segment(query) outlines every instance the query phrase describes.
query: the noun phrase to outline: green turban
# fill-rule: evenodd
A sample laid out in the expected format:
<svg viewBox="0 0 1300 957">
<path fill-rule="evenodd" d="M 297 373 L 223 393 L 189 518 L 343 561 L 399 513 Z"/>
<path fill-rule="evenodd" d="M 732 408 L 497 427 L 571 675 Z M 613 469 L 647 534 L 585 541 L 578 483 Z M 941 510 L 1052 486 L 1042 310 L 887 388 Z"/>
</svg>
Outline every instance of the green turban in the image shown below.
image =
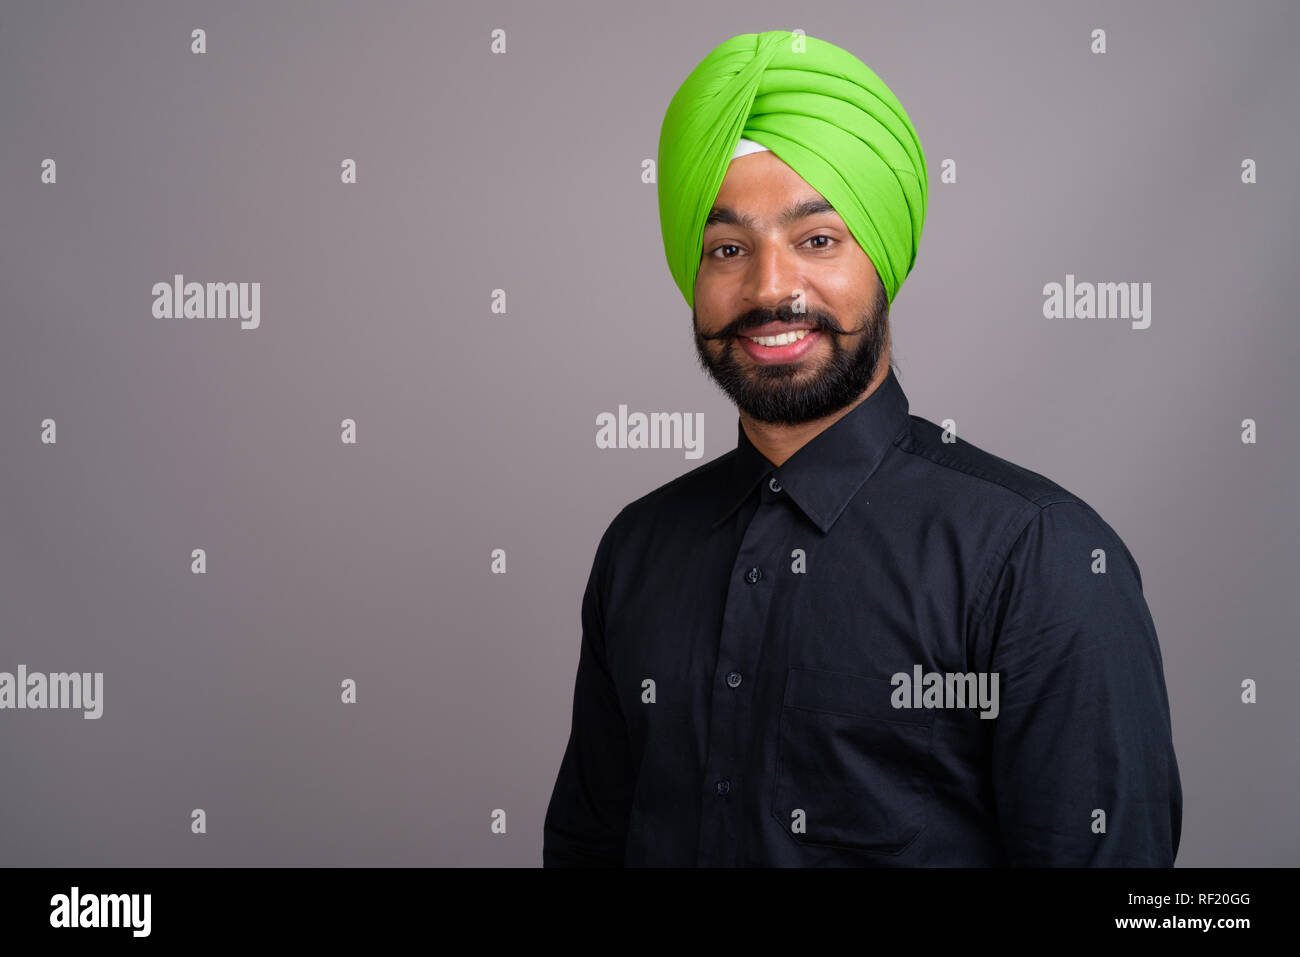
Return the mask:
<svg viewBox="0 0 1300 957">
<path fill-rule="evenodd" d="M 694 308 L 695 279 L 701 262 L 703 227 L 741 137 L 768 148 L 832 205 L 876 269 L 890 303 L 914 265 L 927 207 L 928 179 L 921 143 L 904 109 L 889 88 L 859 58 L 828 42 L 784 30 L 734 36 L 716 47 L 692 71 L 670 101 L 662 125 L 658 150 L 658 198 L 661 229 L 670 272 L 688 305 Z"/>
</svg>

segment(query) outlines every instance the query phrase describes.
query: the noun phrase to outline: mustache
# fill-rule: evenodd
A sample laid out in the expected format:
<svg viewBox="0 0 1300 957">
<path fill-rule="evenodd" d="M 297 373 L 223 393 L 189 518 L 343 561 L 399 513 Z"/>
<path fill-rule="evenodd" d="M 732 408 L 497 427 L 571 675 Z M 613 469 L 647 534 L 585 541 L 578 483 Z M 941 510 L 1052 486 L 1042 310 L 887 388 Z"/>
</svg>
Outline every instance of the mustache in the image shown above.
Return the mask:
<svg viewBox="0 0 1300 957">
<path fill-rule="evenodd" d="M 717 332 L 706 334 L 701 332 L 700 337 L 706 340 L 726 340 L 771 323 L 781 323 L 791 325 L 811 322 L 816 324 L 817 329 L 845 335 L 845 330 L 831 315 L 819 310 L 811 310 L 801 313 L 795 313 L 791 308 L 783 308 L 775 310 L 756 308 L 741 315 Z"/>
</svg>

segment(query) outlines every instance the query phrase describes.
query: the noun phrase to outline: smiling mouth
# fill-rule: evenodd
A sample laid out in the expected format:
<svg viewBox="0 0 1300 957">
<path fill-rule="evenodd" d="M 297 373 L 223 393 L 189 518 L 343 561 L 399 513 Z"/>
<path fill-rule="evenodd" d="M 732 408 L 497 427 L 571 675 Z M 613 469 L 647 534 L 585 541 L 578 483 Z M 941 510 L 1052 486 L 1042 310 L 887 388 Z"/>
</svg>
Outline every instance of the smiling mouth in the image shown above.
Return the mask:
<svg viewBox="0 0 1300 957">
<path fill-rule="evenodd" d="M 754 337 L 745 335 L 736 336 L 746 354 L 755 362 L 761 365 L 778 365 L 798 362 L 814 350 L 823 334 L 820 329 L 799 329 L 773 336 Z"/>
<path fill-rule="evenodd" d="M 765 347 L 778 347 L 790 345 L 801 340 L 811 333 L 816 332 L 816 329 L 799 329 L 777 335 L 763 336 L 757 337 L 744 335 L 740 336 Z"/>
</svg>

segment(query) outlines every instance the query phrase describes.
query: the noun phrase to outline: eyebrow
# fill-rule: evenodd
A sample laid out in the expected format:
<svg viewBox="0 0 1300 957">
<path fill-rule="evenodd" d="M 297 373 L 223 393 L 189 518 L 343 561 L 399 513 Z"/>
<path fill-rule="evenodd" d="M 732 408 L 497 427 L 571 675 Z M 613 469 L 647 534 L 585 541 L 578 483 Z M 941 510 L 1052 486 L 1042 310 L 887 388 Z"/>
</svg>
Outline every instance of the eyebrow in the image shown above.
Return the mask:
<svg viewBox="0 0 1300 957">
<path fill-rule="evenodd" d="M 777 227 L 786 227 L 801 219 L 821 213 L 835 212 L 834 207 L 823 198 L 819 197 L 795 204 L 784 210 L 777 219 Z M 728 224 L 751 230 L 758 229 L 758 220 L 751 214 L 739 214 L 729 207 L 721 206 L 712 209 L 706 220 L 706 227 L 716 224 Z"/>
</svg>

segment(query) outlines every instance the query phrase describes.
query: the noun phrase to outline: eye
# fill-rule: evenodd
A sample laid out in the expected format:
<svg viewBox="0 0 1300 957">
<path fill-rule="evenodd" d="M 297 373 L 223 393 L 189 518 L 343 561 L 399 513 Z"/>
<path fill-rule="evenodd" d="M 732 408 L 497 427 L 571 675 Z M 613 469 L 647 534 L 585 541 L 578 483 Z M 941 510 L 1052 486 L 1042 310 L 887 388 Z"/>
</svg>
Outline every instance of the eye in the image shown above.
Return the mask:
<svg viewBox="0 0 1300 957">
<path fill-rule="evenodd" d="M 739 249 L 739 247 L 734 244 L 722 244 L 711 251 L 710 255 L 714 255 L 714 258 L 721 258 L 725 259 L 734 258 L 733 256 L 716 257 L 716 253 L 720 250 L 725 249 Z"/>
<path fill-rule="evenodd" d="M 813 248 L 820 250 L 830 249 L 830 245 L 837 241 L 832 237 L 821 234 L 807 239 L 805 242 L 812 242 L 813 240 L 822 239 L 828 242 L 824 245 L 814 246 Z"/>
</svg>

